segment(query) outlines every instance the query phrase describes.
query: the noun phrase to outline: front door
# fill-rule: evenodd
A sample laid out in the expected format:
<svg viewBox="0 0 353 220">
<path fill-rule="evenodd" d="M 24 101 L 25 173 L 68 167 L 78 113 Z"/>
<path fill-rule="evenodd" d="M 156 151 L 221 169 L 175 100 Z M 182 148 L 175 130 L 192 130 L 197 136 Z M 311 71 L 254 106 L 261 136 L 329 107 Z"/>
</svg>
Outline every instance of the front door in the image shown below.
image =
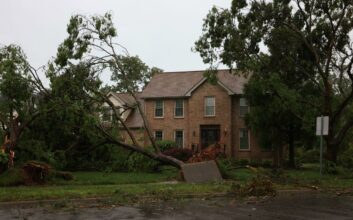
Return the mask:
<svg viewBox="0 0 353 220">
<path fill-rule="evenodd" d="M 204 148 L 205 148 L 220 141 L 220 125 L 202 125 L 200 126 L 201 142 L 201 147 Z"/>
</svg>

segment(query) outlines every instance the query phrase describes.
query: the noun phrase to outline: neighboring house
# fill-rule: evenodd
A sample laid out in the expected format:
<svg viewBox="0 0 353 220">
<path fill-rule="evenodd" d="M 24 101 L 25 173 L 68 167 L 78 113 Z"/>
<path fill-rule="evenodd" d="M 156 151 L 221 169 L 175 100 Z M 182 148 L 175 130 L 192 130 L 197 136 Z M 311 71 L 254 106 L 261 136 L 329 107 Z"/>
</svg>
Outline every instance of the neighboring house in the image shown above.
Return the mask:
<svg viewBox="0 0 353 220">
<path fill-rule="evenodd" d="M 240 76 L 233 75 L 227 70 L 219 70 L 217 74 L 218 82 L 214 85 L 208 82 L 204 76 L 203 71 L 169 72 L 161 73 L 154 76 L 142 92 L 138 96 L 142 102 L 146 116 L 156 140 L 174 140 L 179 147 L 194 149 L 199 150 L 217 142 L 221 143 L 228 155 L 237 158 L 259 159 L 264 158 L 271 157 L 271 152 L 265 152 L 258 145 L 253 133 L 245 125 L 244 118 L 249 109 L 246 100 L 242 97 L 244 85 L 247 83 L 248 79 Z M 127 114 L 126 123 L 134 130 L 143 128 L 143 121 L 136 110 L 132 110 Z M 126 94 L 112 94 L 111 95 L 118 100 L 121 106 L 128 103 L 129 99 L 125 97 L 125 101 L 120 102 Z M 144 145 L 149 145 L 148 137 L 142 132 L 144 139 Z"/>
<path fill-rule="evenodd" d="M 107 95 L 121 115 L 122 118 L 127 126 L 134 135 L 139 144 L 143 147 L 145 140 L 144 133 L 144 129 L 142 117 L 138 111 L 136 107 L 136 103 L 133 97 L 127 93 L 117 93 L 111 92 Z M 103 121 L 111 122 L 113 119 L 113 111 L 107 103 L 105 103 L 103 108 L 106 108 L 102 116 Z M 131 144 L 131 140 L 127 133 L 124 129 L 119 129 L 120 135 L 126 142 Z M 140 104 L 144 107 L 144 103 L 142 99 L 139 99 Z M 137 97 L 141 96 L 138 92 Z"/>
</svg>

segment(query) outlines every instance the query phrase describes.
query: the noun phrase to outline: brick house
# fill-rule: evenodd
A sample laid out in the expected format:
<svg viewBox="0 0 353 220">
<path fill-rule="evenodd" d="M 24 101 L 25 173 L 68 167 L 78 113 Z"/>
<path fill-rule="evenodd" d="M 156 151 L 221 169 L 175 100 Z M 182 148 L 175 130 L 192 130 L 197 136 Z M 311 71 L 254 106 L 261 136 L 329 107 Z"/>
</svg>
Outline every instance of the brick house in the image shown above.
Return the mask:
<svg viewBox="0 0 353 220">
<path fill-rule="evenodd" d="M 217 74 L 218 80 L 215 85 L 208 82 L 204 76 L 203 71 L 171 72 L 161 73 L 154 76 L 142 92 L 138 96 L 143 104 L 145 113 L 156 140 L 174 140 L 179 147 L 195 149 L 202 149 L 219 141 L 224 147 L 227 155 L 237 158 L 258 159 L 267 158 L 271 157 L 272 153 L 263 151 L 259 146 L 254 135 L 245 125 L 244 118 L 249 109 L 246 100 L 242 97 L 243 91 L 243 87 L 249 79 L 239 76 L 233 75 L 227 70 L 219 70 Z M 143 126 L 141 117 L 136 110 L 132 110 L 126 119 L 126 123 L 131 127 L 134 132 L 140 131 Z M 143 145 L 149 145 L 148 137 L 144 133 Z M 123 134 L 127 140 L 126 134 Z"/>
</svg>

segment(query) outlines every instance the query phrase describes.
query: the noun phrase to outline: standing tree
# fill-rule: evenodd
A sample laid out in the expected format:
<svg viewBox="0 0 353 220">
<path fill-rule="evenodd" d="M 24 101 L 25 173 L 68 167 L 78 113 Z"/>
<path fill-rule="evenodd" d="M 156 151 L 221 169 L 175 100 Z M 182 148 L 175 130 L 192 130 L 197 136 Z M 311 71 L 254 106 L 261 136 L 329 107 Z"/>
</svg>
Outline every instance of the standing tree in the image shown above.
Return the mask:
<svg viewBox="0 0 353 220">
<path fill-rule="evenodd" d="M 353 115 L 351 111 L 353 98 L 353 49 L 352 42 L 353 14 L 353 2 L 349 0 L 332 0 L 322 1 L 300 0 L 274 0 L 270 1 L 256 0 L 252 1 L 240 0 L 233 0 L 231 9 L 221 9 L 214 7 L 207 16 L 203 28 L 203 34 L 196 43 L 195 50 L 199 52 L 205 63 L 215 66 L 221 62 L 233 68 L 250 71 L 260 79 L 268 79 L 273 76 L 277 76 L 285 87 L 298 92 L 291 96 L 286 96 L 287 92 L 275 87 L 269 94 L 276 95 L 281 101 L 282 105 L 289 106 L 292 114 L 302 121 L 300 123 L 313 127 L 314 121 L 306 111 L 330 116 L 329 135 L 325 137 L 327 148 L 326 156 L 328 160 L 336 162 L 338 153 L 345 138 L 353 126 Z M 298 104 L 296 108 L 292 108 L 293 100 Z"/>
</svg>

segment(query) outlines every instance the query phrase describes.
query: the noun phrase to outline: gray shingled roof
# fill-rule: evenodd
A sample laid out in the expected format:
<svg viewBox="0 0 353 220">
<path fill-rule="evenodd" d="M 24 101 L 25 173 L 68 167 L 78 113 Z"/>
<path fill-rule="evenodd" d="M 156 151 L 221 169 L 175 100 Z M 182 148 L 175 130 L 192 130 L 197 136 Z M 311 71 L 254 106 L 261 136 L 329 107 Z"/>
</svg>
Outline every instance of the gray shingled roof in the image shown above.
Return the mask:
<svg viewBox="0 0 353 220">
<path fill-rule="evenodd" d="M 125 121 L 127 127 L 132 128 L 139 128 L 143 127 L 143 120 L 141 115 L 138 111 L 136 107 L 134 107 L 131 111 L 131 112 L 128 116 Z M 124 102 L 124 104 L 130 107 L 131 107 L 135 106 L 135 101 L 133 97 L 130 94 L 126 93 L 114 93 L 114 95 Z M 142 93 L 137 93 L 136 95 L 142 107 L 143 105 L 144 107 L 144 100 L 139 97 L 141 94 Z"/>
<path fill-rule="evenodd" d="M 125 121 L 127 127 L 132 128 L 140 128 L 144 126 L 142 117 L 137 108 L 134 108 Z M 143 99 L 139 99 L 140 104 L 141 104 L 143 110 L 144 103 Z"/>
<path fill-rule="evenodd" d="M 130 94 L 126 93 L 114 93 L 114 95 L 115 95 L 122 101 L 127 105 L 129 106 L 133 106 L 135 104 L 135 100 L 134 99 Z M 137 97 L 139 94 L 138 92 Z"/>
<path fill-rule="evenodd" d="M 183 97 L 187 96 L 188 92 L 192 91 L 194 89 L 205 80 L 204 71 L 190 71 L 186 72 L 167 72 L 158 74 L 153 77 L 141 94 L 141 98 L 164 98 Z M 232 74 L 227 70 L 219 70 L 217 75 L 220 84 L 225 87 L 233 94 L 242 94 L 244 86 L 248 80 L 248 78 Z"/>
</svg>

